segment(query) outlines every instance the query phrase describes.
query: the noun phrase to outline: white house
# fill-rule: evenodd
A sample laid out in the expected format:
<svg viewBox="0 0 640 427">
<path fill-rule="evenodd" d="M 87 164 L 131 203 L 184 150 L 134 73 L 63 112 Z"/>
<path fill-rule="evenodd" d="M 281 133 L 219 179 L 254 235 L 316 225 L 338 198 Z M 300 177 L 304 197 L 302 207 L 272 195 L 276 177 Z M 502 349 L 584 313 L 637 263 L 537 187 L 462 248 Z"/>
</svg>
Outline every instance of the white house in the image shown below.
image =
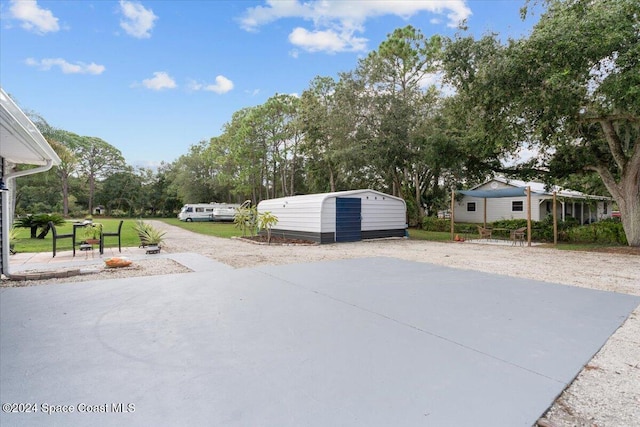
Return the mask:
<svg viewBox="0 0 640 427">
<path fill-rule="evenodd" d="M 321 243 L 343 242 L 386 237 L 404 237 L 406 233 L 406 205 L 403 199 L 369 189 L 356 190 L 286 197 L 261 201 L 258 205 L 258 212 L 270 212 L 278 218 L 278 222 L 272 229 L 272 235 L 309 240 Z"/>
<path fill-rule="evenodd" d="M 455 222 L 481 223 L 507 219 L 527 219 L 526 187 L 530 187 L 531 193 L 531 220 L 536 221 L 544 220 L 548 215 L 552 215 L 553 203 L 553 194 L 555 190 L 557 202 L 556 209 L 557 217 L 562 220 L 571 217 L 575 218 L 582 224 L 601 220 L 605 218 L 610 218 L 612 213 L 612 199 L 608 197 L 589 195 L 576 191 L 557 187 L 546 189 L 545 184 L 537 182 L 526 182 L 518 180 L 511 180 L 501 177 L 497 177 L 471 189 L 466 195 L 463 190 L 463 198 L 455 203 Z M 497 195 L 503 192 L 498 198 L 494 198 L 492 191 Z M 512 190 L 512 196 L 503 196 L 510 193 L 508 189 Z"/>
<path fill-rule="evenodd" d="M 60 163 L 60 159 L 35 126 L 6 93 L 0 87 L 0 274 L 9 275 L 9 232 L 13 218 L 15 186 L 15 178 L 45 171 Z M 19 164 L 35 165 L 35 167 L 20 171 L 14 171 L 14 166 Z"/>
</svg>

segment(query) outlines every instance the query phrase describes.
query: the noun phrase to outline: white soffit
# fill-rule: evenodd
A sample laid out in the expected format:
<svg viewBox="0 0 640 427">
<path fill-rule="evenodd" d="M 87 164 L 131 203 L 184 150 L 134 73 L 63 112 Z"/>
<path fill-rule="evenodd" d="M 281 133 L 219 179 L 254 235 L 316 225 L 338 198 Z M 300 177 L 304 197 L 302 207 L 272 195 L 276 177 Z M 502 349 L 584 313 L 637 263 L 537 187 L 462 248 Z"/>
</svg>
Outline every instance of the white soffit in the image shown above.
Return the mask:
<svg viewBox="0 0 640 427">
<path fill-rule="evenodd" d="M 60 164 L 60 159 L 36 127 L 23 112 L 6 93 L 1 87 L 0 89 L 0 156 L 12 163 L 19 164 L 45 165 L 48 160 L 52 160 L 54 165 Z"/>
</svg>

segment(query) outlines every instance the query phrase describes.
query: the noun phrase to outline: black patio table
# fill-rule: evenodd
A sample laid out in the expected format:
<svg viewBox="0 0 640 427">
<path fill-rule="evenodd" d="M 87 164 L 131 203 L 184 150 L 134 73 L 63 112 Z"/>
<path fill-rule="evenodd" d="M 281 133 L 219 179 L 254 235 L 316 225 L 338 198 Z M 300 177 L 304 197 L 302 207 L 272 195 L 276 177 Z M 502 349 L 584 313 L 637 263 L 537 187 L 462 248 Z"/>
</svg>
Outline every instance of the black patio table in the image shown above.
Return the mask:
<svg viewBox="0 0 640 427">
<path fill-rule="evenodd" d="M 73 222 L 73 241 L 74 247 L 76 243 L 77 229 L 95 225 L 100 225 L 102 224 L 91 222 L 86 221 L 84 222 Z M 99 243 L 99 253 L 102 255 L 104 252 L 104 245 L 103 236 L 101 230 L 99 239 L 98 245 Z M 91 248 L 93 251 L 93 244 L 91 244 Z"/>
</svg>

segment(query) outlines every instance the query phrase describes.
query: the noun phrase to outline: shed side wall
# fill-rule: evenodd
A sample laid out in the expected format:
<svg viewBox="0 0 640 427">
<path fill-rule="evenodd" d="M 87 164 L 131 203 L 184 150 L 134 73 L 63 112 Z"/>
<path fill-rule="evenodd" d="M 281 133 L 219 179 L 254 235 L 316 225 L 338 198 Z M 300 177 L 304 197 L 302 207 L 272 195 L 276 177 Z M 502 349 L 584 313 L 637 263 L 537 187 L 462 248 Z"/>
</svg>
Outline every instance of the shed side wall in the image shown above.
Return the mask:
<svg viewBox="0 0 640 427">
<path fill-rule="evenodd" d="M 406 229 L 406 206 L 404 201 L 375 194 L 363 194 L 362 199 L 362 232 L 378 230 L 402 230 Z"/>
<path fill-rule="evenodd" d="M 321 209 L 320 198 L 306 198 L 277 199 L 261 201 L 259 207 L 260 212 L 269 211 L 278 218 L 278 223 L 273 227 L 281 230 L 289 230 L 301 232 L 317 233 L 321 233 L 321 220 L 320 222 Z"/>
</svg>

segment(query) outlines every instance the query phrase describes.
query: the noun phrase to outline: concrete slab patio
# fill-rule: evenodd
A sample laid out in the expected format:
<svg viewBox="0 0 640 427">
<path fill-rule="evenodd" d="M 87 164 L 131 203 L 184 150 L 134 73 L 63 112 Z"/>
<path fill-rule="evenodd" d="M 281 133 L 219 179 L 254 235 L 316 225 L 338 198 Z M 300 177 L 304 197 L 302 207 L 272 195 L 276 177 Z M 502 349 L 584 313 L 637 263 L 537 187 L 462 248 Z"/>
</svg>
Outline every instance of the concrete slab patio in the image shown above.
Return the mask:
<svg viewBox="0 0 640 427">
<path fill-rule="evenodd" d="M 359 259 L 235 270 L 195 260 L 202 270 L 192 273 L 57 285 L 0 289 L 0 400 L 4 403 L 25 403 L 37 413 L 0 413 L 0 425 L 42 426 L 65 425 L 386 426 L 532 426 L 550 404 L 640 302 L 636 297 L 386 258 Z M 73 412 L 44 413 L 49 407 Z"/>
</svg>

